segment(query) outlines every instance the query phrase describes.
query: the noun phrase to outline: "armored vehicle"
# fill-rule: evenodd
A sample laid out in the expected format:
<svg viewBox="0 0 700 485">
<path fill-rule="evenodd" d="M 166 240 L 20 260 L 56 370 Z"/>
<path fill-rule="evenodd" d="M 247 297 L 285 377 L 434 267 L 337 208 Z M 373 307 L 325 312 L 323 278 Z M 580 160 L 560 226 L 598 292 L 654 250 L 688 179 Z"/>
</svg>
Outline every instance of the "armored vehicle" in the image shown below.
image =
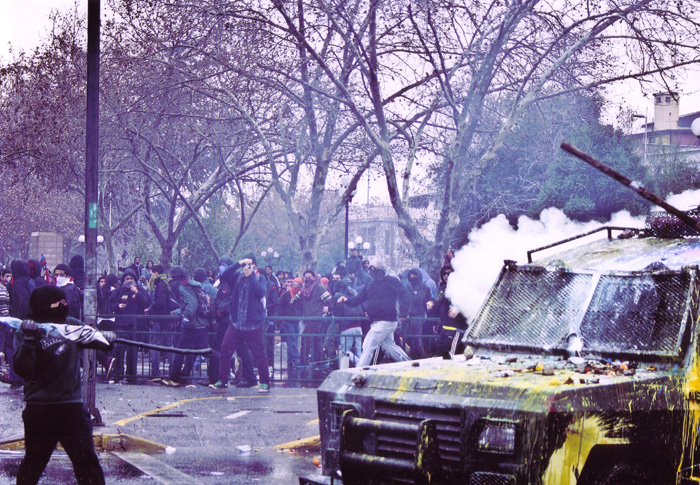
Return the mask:
<svg viewBox="0 0 700 485">
<path fill-rule="evenodd" d="M 645 229 L 603 228 L 609 237 L 569 249 L 566 245 L 547 249 L 553 255 L 521 265 L 507 260 L 465 336 L 465 355 L 334 371 L 318 389 L 322 466 L 327 483 L 435 483 L 481 485 L 552 484 L 652 484 L 697 483 L 700 479 L 698 448 L 700 377 L 698 327 L 700 239 L 696 234 L 659 238 L 660 226 L 684 225 L 661 216 Z"/>
</svg>

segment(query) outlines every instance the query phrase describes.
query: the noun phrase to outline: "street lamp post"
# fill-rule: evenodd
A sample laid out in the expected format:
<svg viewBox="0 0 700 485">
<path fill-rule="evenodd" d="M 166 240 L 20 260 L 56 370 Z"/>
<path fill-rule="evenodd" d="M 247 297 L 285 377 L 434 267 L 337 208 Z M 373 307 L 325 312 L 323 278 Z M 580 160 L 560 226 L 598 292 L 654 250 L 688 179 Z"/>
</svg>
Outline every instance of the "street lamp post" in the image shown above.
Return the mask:
<svg viewBox="0 0 700 485">
<path fill-rule="evenodd" d="M 345 225 L 344 248 L 344 256 L 346 262 L 348 258 L 348 248 L 349 244 L 348 240 L 349 222 L 349 205 L 357 190 L 355 189 L 350 193 L 348 198 L 345 204 Z M 345 174 L 341 179 L 341 185 L 346 191 L 352 180 L 352 176 L 349 174 Z"/>
<path fill-rule="evenodd" d="M 694 120 L 691 125 L 691 130 L 694 135 L 700 140 L 700 117 Z"/>
<path fill-rule="evenodd" d="M 631 115 L 635 118 L 644 118 L 644 144 L 643 163 L 645 167 L 647 164 L 647 158 L 648 136 L 648 108 L 646 108 L 644 116 L 637 114 Z"/>
<path fill-rule="evenodd" d="M 262 258 L 266 258 L 265 259 L 268 265 L 270 265 L 271 257 L 274 261 L 275 260 L 279 258 L 279 254 L 276 250 L 275 252 L 272 247 L 268 247 L 266 251 L 264 249 L 261 253 Z"/>
</svg>

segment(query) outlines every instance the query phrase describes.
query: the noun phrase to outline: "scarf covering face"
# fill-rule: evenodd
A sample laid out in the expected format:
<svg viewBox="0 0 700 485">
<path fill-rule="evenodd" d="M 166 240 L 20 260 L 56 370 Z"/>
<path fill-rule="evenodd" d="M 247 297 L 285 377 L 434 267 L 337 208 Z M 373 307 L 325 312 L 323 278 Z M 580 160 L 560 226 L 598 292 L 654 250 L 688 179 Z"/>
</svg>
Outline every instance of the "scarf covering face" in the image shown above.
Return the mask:
<svg viewBox="0 0 700 485">
<path fill-rule="evenodd" d="M 321 283 L 319 275 L 314 273 L 315 278 L 313 283 L 309 284 L 305 278 L 302 289 L 302 296 L 308 301 L 311 297 L 313 290 L 316 285 Z"/>
<path fill-rule="evenodd" d="M 291 296 L 294 297 L 301 291 L 301 286 L 296 287 L 292 286 L 290 289 Z M 303 280 L 300 278 L 296 278 L 292 281 L 299 284 L 299 285 L 303 285 Z"/>
</svg>

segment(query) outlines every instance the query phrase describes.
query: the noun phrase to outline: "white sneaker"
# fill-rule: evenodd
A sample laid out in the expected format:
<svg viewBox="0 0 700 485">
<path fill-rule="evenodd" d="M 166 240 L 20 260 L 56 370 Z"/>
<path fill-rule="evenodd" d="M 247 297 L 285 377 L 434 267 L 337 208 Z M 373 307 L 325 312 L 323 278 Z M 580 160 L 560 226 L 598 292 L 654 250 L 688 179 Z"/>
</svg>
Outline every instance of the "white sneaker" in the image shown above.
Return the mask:
<svg viewBox="0 0 700 485">
<path fill-rule="evenodd" d="M 0 352 L 0 365 L 1 367 L 4 363 L 5 359 L 5 354 L 2 352 Z"/>
</svg>

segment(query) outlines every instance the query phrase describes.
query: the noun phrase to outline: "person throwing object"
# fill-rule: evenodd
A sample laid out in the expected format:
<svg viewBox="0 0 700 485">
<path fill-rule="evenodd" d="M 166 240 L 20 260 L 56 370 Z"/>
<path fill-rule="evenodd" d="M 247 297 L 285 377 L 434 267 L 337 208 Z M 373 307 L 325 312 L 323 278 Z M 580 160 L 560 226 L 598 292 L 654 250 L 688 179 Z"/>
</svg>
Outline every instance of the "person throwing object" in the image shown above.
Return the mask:
<svg viewBox="0 0 700 485">
<path fill-rule="evenodd" d="M 353 307 L 362 304 L 370 320 L 371 327 L 363 343 L 362 351 L 356 367 L 368 366 L 376 349 L 380 347 L 395 361 L 406 361 L 411 359 L 394 341 L 393 334 L 398 325 L 397 318 L 397 303 L 398 301 L 401 314 L 404 318 L 410 306 L 411 296 L 399 279 L 393 276 L 386 275 L 384 263 L 380 258 L 375 257 L 370 260 L 370 273 L 371 279 L 355 297 L 342 296 L 336 301 Z"/>
<path fill-rule="evenodd" d="M 76 479 L 79 484 L 105 484 L 104 474 L 94 450 L 91 419 L 82 401 L 80 365 L 81 347 L 109 349 L 117 337 L 113 332 L 101 332 L 110 346 L 98 341 L 83 344 L 52 337 L 39 327 L 38 323 L 64 323 L 68 314 L 68 306 L 63 289 L 50 285 L 45 285 L 34 290 L 30 296 L 31 319 L 24 319 L 15 337 L 17 351 L 14 356 L 15 371 L 24 379 L 24 399 L 26 406 L 23 412 L 26 451 L 17 475 L 17 484 L 37 484 L 56 446 L 60 442 L 73 464 Z"/>
</svg>

